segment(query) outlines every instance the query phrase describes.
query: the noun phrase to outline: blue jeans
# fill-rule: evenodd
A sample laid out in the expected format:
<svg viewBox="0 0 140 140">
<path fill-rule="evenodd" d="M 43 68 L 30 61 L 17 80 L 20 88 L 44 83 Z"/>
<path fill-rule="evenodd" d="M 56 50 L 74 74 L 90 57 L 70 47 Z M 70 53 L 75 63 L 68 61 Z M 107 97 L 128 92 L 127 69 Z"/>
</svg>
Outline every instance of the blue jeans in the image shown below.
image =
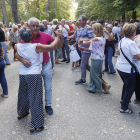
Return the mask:
<svg viewBox="0 0 140 140">
<path fill-rule="evenodd" d="M 52 98 L 52 65 L 50 60 L 48 61 L 47 62 L 42 64 L 42 75 L 44 80 L 45 94 L 45 105 L 47 106 L 51 106 Z"/>
<path fill-rule="evenodd" d="M 8 95 L 8 91 L 7 82 L 4 71 L 5 65 L 4 61 L 0 61 L 0 82 L 3 90 L 3 94 L 6 95 Z"/>
<path fill-rule="evenodd" d="M 50 59 L 51 57 L 52 69 L 54 66 L 54 62 L 53 55 L 53 51 L 54 50 L 50 51 Z"/>
<path fill-rule="evenodd" d="M 6 64 L 10 64 L 10 61 L 7 54 L 7 46 L 6 41 L 2 42 L 1 43 L 1 44 L 3 48 L 4 56 L 3 57 L 6 63 Z"/>
<path fill-rule="evenodd" d="M 112 47 L 108 47 L 106 48 L 105 57 L 105 70 L 108 70 L 108 64 L 109 66 L 110 72 L 115 72 L 114 67 L 112 61 L 113 52 L 113 48 Z"/>
<path fill-rule="evenodd" d="M 66 36 L 64 39 L 64 41 L 62 49 L 63 55 L 63 59 L 66 60 L 65 50 L 66 50 L 67 58 L 67 60 L 70 60 L 69 55 L 69 50 L 67 38 Z"/>
</svg>

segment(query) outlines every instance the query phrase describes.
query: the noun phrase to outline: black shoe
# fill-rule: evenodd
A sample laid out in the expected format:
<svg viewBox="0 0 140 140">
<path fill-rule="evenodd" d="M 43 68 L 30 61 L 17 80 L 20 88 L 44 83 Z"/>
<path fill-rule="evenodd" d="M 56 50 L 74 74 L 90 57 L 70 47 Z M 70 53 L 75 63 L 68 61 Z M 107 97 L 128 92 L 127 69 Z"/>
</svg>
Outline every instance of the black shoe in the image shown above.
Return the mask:
<svg viewBox="0 0 140 140">
<path fill-rule="evenodd" d="M 52 110 L 51 106 L 45 106 L 45 108 L 47 112 L 48 115 L 52 115 L 53 113 L 53 108 Z"/>
<path fill-rule="evenodd" d="M 109 70 L 105 70 L 105 69 L 101 72 L 109 72 Z"/>
<path fill-rule="evenodd" d="M 64 59 L 60 62 L 64 62 L 68 60 Z"/>
<path fill-rule="evenodd" d="M 109 74 L 116 74 L 116 71 L 112 72 L 107 73 Z"/>
<path fill-rule="evenodd" d="M 66 63 L 69 63 L 70 61 L 71 60 L 67 60 Z"/>
</svg>

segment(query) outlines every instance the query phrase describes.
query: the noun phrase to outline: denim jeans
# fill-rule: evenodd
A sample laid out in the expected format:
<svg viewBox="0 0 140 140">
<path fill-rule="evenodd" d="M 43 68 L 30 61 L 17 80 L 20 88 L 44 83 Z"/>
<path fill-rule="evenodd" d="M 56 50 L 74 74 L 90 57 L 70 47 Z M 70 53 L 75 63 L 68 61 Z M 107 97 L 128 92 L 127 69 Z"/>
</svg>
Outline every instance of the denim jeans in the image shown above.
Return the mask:
<svg viewBox="0 0 140 140">
<path fill-rule="evenodd" d="M 50 51 L 50 59 L 51 57 L 52 69 L 54 66 L 54 62 L 53 55 L 53 51 L 54 50 Z"/>
<path fill-rule="evenodd" d="M 44 80 L 45 94 L 45 105 L 47 106 L 51 106 L 52 98 L 52 65 L 50 60 L 48 61 L 47 62 L 42 64 L 42 75 Z"/>
<path fill-rule="evenodd" d="M 108 66 L 109 66 L 110 72 L 115 72 L 114 67 L 112 61 L 113 52 L 113 48 L 112 47 L 108 47 L 106 48 L 105 57 L 105 70 L 108 70 Z"/>
<path fill-rule="evenodd" d="M 69 55 L 69 50 L 67 38 L 66 36 L 64 39 L 64 41 L 62 49 L 63 55 L 63 59 L 66 60 L 65 50 L 66 50 L 67 58 L 67 60 L 70 60 Z"/>
<path fill-rule="evenodd" d="M 0 82 L 3 90 L 3 94 L 6 95 L 8 95 L 8 91 L 7 82 L 4 71 L 5 65 L 4 61 L 0 61 Z"/>
<path fill-rule="evenodd" d="M 3 48 L 4 56 L 3 57 L 6 63 L 6 64 L 10 64 L 10 61 L 7 54 L 7 46 L 6 41 L 2 42 L 1 43 L 1 44 Z"/>
</svg>

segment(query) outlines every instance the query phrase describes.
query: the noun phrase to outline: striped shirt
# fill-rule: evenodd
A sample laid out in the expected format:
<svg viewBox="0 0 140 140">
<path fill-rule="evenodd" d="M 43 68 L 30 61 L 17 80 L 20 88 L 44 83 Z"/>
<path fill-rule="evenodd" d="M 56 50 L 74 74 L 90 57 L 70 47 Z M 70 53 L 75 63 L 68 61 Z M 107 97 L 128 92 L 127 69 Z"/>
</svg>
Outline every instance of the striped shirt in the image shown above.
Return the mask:
<svg viewBox="0 0 140 140">
<path fill-rule="evenodd" d="M 89 39 L 93 37 L 94 37 L 93 30 L 93 28 L 88 25 L 87 25 L 83 28 L 77 29 L 74 34 L 74 38 L 77 38 L 77 36 L 79 41 L 85 39 Z M 81 45 L 81 47 L 89 48 L 89 44 L 88 46 L 83 45 L 83 43 L 79 44 Z M 82 51 L 82 53 L 91 53 L 88 51 Z"/>
</svg>

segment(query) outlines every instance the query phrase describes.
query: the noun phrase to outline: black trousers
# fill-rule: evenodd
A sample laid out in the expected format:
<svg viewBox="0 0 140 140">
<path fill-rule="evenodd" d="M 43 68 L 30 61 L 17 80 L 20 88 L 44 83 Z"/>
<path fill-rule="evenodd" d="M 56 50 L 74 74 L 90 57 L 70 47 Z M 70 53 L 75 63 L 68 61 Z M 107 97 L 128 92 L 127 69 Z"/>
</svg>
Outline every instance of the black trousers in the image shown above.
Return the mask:
<svg viewBox="0 0 140 140">
<path fill-rule="evenodd" d="M 136 76 L 136 84 L 135 91 L 136 99 L 140 100 L 140 74 Z"/>
<path fill-rule="evenodd" d="M 121 109 L 125 110 L 128 109 L 129 102 L 132 96 L 134 91 L 135 91 L 136 79 L 136 74 L 132 72 L 134 70 L 131 70 L 131 73 L 126 73 L 118 70 L 118 72 L 124 84 L 123 83 L 122 96 L 121 100 L 122 99 Z"/>
</svg>

